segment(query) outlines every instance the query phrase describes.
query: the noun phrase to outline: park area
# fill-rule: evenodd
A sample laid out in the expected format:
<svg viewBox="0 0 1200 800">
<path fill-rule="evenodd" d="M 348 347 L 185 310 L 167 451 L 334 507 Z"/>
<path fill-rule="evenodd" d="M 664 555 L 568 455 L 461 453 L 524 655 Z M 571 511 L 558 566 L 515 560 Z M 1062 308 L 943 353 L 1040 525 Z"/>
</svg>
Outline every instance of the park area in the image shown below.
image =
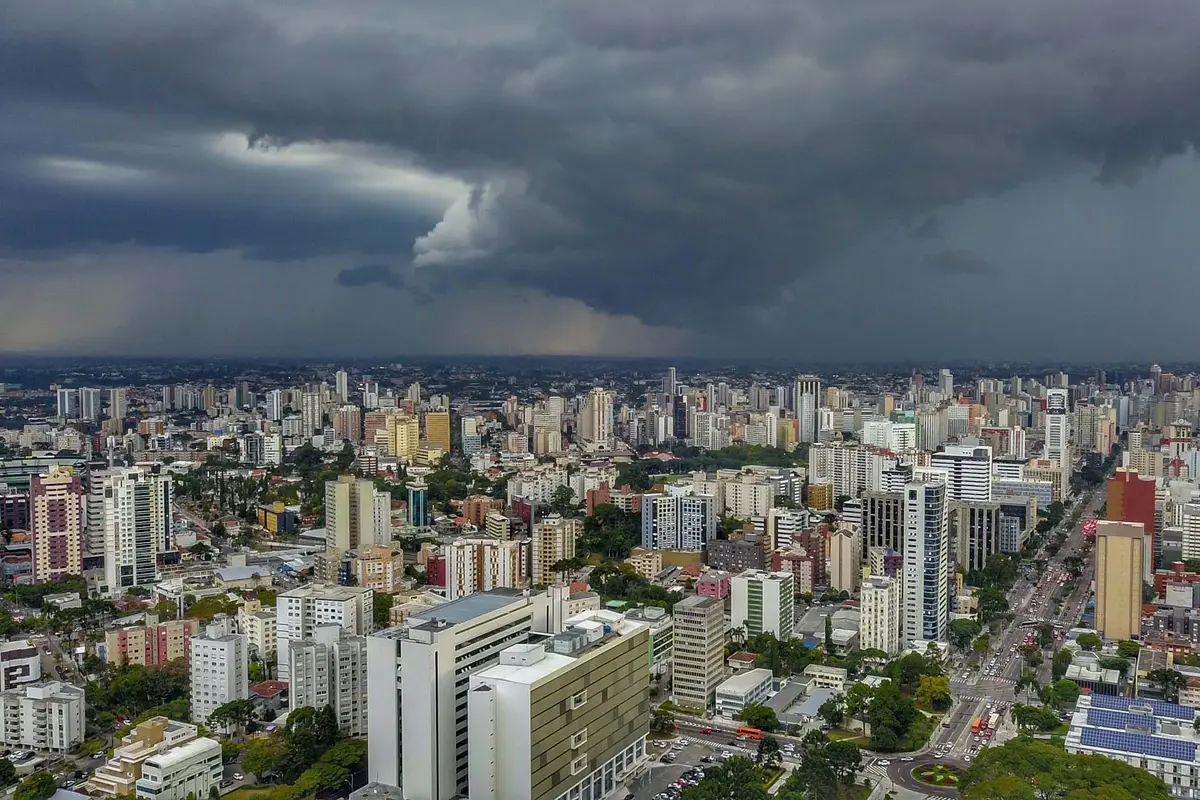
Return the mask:
<svg viewBox="0 0 1200 800">
<path fill-rule="evenodd" d="M 919 766 L 913 769 L 912 774 L 915 779 L 924 783 L 940 787 L 957 787 L 962 777 L 962 771 L 952 766 L 937 764 Z"/>
</svg>

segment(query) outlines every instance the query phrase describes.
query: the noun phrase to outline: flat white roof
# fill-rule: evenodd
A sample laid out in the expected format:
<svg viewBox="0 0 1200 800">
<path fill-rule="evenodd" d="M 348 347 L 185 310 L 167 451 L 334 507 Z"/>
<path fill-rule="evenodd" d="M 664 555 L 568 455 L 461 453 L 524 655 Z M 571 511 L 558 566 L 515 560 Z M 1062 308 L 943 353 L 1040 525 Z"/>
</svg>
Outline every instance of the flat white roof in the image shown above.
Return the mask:
<svg viewBox="0 0 1200 800">
<path fill-rule="evenodd" d="M 717 693 L 743 695 L 756 688 L 763 683 L 769 681 L 774 677 L 772 671 L 764 668 L 757 668 L 750 670 L 743 671 L 729 678 L 720 684 L 716 689 Z"/>
</svg>

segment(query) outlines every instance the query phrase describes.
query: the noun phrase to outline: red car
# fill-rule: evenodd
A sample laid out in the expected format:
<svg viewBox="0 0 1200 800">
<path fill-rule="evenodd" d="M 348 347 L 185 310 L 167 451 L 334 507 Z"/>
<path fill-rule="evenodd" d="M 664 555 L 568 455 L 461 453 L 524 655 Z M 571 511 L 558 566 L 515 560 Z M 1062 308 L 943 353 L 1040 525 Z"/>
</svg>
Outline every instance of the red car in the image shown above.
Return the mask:
<svg viewBox="0 0 1200 800">
<path fill-rule="evenodd" d="M 707 727 L 702 729 L 701 729 L 700 733 L 705 735 L 709 735 L 712 734 L 712 729 Z"/>
</svg>

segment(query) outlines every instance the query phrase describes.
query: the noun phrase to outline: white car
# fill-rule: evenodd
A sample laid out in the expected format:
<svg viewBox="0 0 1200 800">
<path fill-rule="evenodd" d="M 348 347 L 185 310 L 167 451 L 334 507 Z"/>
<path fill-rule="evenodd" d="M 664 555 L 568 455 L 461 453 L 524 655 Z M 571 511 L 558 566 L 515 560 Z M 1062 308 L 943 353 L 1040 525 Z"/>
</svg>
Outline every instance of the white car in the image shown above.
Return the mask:
<svg viewBox="0 0 1200 800">
<path fill-rule="evenodd" d="M 882 766 L 890 766 L 891 761 L 884 759 L 877 761 L 876 763 Z"/>
<path fill-rule="evenodd" d="M 910 762 L 915 761 L 913 757 L 906 756 L 901 758 L 902 763 L 903 762 Z"/>
</svg>

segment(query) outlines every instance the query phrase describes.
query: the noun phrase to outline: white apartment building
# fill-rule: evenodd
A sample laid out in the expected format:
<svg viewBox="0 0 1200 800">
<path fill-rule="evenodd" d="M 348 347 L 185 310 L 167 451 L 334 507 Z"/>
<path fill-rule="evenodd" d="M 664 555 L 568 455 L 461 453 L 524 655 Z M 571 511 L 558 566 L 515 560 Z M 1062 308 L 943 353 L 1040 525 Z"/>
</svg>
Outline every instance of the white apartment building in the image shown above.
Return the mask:
<svg viewBox="0 0 1200 800">
<path fill-rule="evenodd" d="M 791 639 L 794 626 L 794 605 L 795 585 L 793 572 L 769 572 L 758 570 L 748 570 L 732 578 L 730 584 L 731 611 L 730 628 L 742 628 L 747 638 L 762 633 L 771 633 L 781 641 Z"/>
<path fill-rule="evenodd" d="M 610 795 L 646 759 L 646 720 L 650 710 L 646 684 L 649 672 L 645 658 L 648 637 L 645 627 L 612 612 L 598 611 L 571 619 L 566 630 L 547 641 L 511 645 L 500 653 L 499 663 L 471 676 L 468 695 L 469 781 L 471 800 L 505 800 L 522 797 L 531 800 L 599 800 Z"/>
<path fill-rule="evenodd" d="M 368 704 L 367 650 L 365 637 L 350 635 L 338 624 L 317 625 L 312 639 L 303 639 L 292 643 L 289 649 L 289 706 L 292 711 L 302 707 L 323 708 L 330 705 L 337 717 L 339 730 L 347 736 L 365 736 L 367 732 Z"/>
<path fill-rule="evenodd" d="M 0 740 L 8 747 L 64 753 L 73 749 L 83 742 L 85 734 L 85 710 L 84 689 L 55 681 L 37 685 L 28 685 L 0 692 Z"/>
<path fill-rule="evenodd" d="M 778 487 L 776 483 L 759 475 L 743 474 L 724 482 L 724 512 L 742 519 L 765 515 L 773 506 Z"/>
<path fill-rule="evenodd" d="M 1071 416 L 1069 412 L 1069 395 L 1067 389 L 1056 388 L 1047 390 L 1046 401 L 1045 428 L 1045 457 L 1057 465 L 1062 473 L 1062 484 L 1064 492 L 1069 489 L 1072 467 L 1071 444 Z"/>
<path fill-rule="evenodd" d="M 642 501 L 642 546 L 649 549 L 686 550 L 700 550 L 707 546 L 708 541 L 716 537 L 718 530 L 718 518 L 716 498 L 712 496 L 695 494 L 691 488 L 668 490 L 666 494 L 645 494 Z"/>
<path fill-rule="evenodd" d="M 408 800 L 445 800 L 468 795 L 468 696 L 471 675 L 499 662 L 501 650 L 532 640 L 537 633 L 553 633 L 551 603 L 546 593 L 531 594 L 517 589 L 498 589 L 467 596 L 411 615 L 403 625 L 377 632 L 368 638 L 368 683 L 372 707 L 368 719 L 368 780 L 402 787 Z"/>
<path fill-rule="evenodd" d="M 204 723 L 213 710 L 231 701 L 249 699 L 248 660 L 247 639 L 245 635 L 234 633 L 231 619 L 218 615 L 202 634 L 191 639 L 190 663 L 192 722 Z"/>
<path fill-rule="evenodd" d="M 247 643 L 250 650 L 258 653 L 259 657 L 265 658 L 269 654 L 274 654 L 277 650 L 276 608 L 263 607 L 255 601 L 251 601 L 260 607 L 253 610 L 247 609 L 245 605 L 238 610 L 238 630 L 247 637 Z"/>
<path fill-rule="evenodd" d="M 948 582 L 949 578 L 949 549 L 948 503 L 945 483 L 933 476 L 914 480 L 905 487 L 903 513 L 903 582 L 904 618 L 903 632 L 906 643 L 944 640 L 947 634 L 949 619 Z"/>
<path fill-rule="evenodd" d="M 442 548 L 446 561 L 446 599 L 453 600 L 480 591 L 521 586 L 525 583 L 523 557 L 523 542 L 515 540 L 486 538 L 462 538 Z"/>
<path fill-rule="evenodd" d="M 566 468 L 555 464 L 544 464 L 532 469 L 522 471 L 510 478 L 507 485 L 507 502 L 510 506 L 514 498 L 522 497 L 537 503 L 548 503 L 552 499 L 556 489 L 561 486 L 570 486 L 569 476 Z"/>
<path fill-rule="evenodd" d="M 189 797 L 198 798 L 209 798 L 212 787 L 220 787 L 223 775 L 222 748 L 218 740 L 202 737 L 146 759 L 142 766 L 142 775 L 136 784 L 136 795 L 139 800 L 185 800 Z"/>
<path fill-rule="evenodd" d="M 863 423 L 861 440 L 863 444 L 895 452 L 904 452 L 914 450 L 918 447 L 916 423 L 898 423 L 885 419 L 883 420 L 868 420 Z"/>
<path fill-rule="evenodd" d="M 325 584 L 311 584 L 280 593 L 276 600 L 276 628 L 278 667 L 277 674 L 280 680 L 288 680 L 288 648 L 291 641 L 312 638 L 317 625 L 336 624 L 357 635 L 371 634 L 373 623 L 373 590 L 366 587 L 347 587 Z"/>
<path fill-rule="evenodd" d="M 860 590 L 860 638 L 859 645 L 862 650 L 875 649 L 885 652 L 890 656 L 899 654 L 904 646 L 901 636 L 902 618 L 902 584 L 899 578 L 873 575 L 863 581 Z"/>
<path fill-rule="evenodd" d="M 724 650 L 726 639 L 726 624 L 723 602 L 712 597 L 694 595 L 687 597 L 675 604 L 672 610 L 673 624 L 672 655 L 672 699 L 678 704 L 705 710 L 714 703 L 716 688 L 725 678 Z"/>
<path fill-rule="evenodd" d="M 986 503 L 992 500 L 992 448 L 985 446 L 966 447 L 962 446 L 946 446 L 940 451 L 932 454 L 930 466 L 945 473 L 948 499 L 954 501 Z"/>
<path fill-rule="evenodd" d="M 109 474 L 104 483 L 105 561 L 105 594 L 110 597 L 122 597 L 129 588 L 153 584 L 158 581 L 157 554 L 171 550 L 173 489 L 171 476 L 156 465 L 148 468 L 138 467 L 116 470 Z"/>
<path fill-rule="evenodd" d="M 832 442 L 814 444 L 809 451 L 810 470 L 809 475 L 812 481 L 827 481 L 833 484 L 835 496 L 857 497 L 861 491 L 883 491 L 884 472 L 897 466 L 897 458 L 889 451 L 857 443 Z"/>
</svg>

